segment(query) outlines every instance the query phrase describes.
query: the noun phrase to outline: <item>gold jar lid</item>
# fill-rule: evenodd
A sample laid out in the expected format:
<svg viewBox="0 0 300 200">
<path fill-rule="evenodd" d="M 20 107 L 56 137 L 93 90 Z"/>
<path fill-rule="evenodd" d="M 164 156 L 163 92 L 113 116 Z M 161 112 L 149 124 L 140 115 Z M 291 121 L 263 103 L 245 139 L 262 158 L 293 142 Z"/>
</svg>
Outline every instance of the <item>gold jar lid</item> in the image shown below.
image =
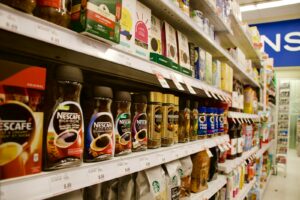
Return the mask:
<svg viewBox="0 0 300 200">
<path fill-rule="evenodd" d="M 163 94 L 163 103 L 174 104 L 174 95 L 172 94 Z"/>
<path fill-rule="evenodd" d="M 159 92 L 149 92 L 149 102 L 158 102 L 162 103 L 163 101 L 163 94 Z"/>
<path fill-rule="evenodd" d="M 179 97 L 178 96 L 174 96 L 174 105 L 178 106 L 179 104 Z"/>
</svg>

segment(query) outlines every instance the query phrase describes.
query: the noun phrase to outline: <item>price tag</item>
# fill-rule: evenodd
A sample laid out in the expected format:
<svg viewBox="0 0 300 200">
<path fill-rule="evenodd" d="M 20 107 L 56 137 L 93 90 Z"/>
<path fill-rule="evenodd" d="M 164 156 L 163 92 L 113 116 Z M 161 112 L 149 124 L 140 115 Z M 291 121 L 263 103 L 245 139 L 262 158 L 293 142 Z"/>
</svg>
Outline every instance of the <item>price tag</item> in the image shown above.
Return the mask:
<svg viewBox="0 0 300 200">
<path fill-rule="evenodd" d="M 223 152 L 226 150 L 221 146 L 223 145 L 218 145 L 218 147 L 222 153 Z"/>
<path fill-rule="evenodd" d="M 170 86 L 168 84 L 166 80 L 161 73 L 157 72 L 155 72 L 155 74 L 158 80 L 163 88 L 170 88 Z"/>
<path fill-rule="evenodd" d="M 218 98 L 222 101 L 225 101 L 222 95 L 221 94 L 217 94 Z"/>
<path fill-rule="evenodd" d="M 161 162 L 162 164 L 165 163 L 166 163 L 166 158 L 164 154 L 157 154 L 158 158 Z"/>
<path fill-rule="evenodd" d="M 213 155 L 209 149 L 207 147 L 206 152 L 209 157 L 213 157 Z"/>
<path fill-rule="evenodd" d="M 122 161 L 118 163 L 119 172 L 120 176 L 123 176 L 131 173 L 131 169 L 129 163 L 128 165 L 128 161 Z"/>
<path fill-rule="evenodd" d="M 17 18 L 14 16 L 10 14 L 8 14 L 8 16 L 6 18 L 5 25 L 4 23 L 4 28 L 8 30 L 9 31 L 14 32 L 18 32 L 18 27 Z"/>
<path fill-rule="evenodd" d="M 197 94 L 193 88 L 188 82 L 189 81 L 185 81 L 185 85 L 186 85 L 188 89 L 191 94 Z"/>
<path fill-rule="evenodd" d="M 88 169 L 88 177 L 91 183 L 97 183 L 104 182 L 105 178 L 105 173 L 103 169 L 104 168 L 98 167 L 94 167 L 96 168 L 92 168 Z"/>
<path fill-rule="evenodd" d="M 171 76 L 171 78 L 178 90 L 184 91 L 184 90 L 183 86 L 182 86 L 174 73 L 172 73 Z"/>
<path fill-rule="evenodd" d="M 225 144 L 230 148 L 232 148 L 231 144 L 228 142 Z"/>
<path fill-rule="evenodd" d="M 143 157 L 140 159 L 141 167 L 144 168 L 150 168 L 151 166 L 151 160 L 147 157 Z"/>
<path fill-rule="evenodd" d="M 57 30 L 54 29 L 50 27 L 45 26 L 38 24 L 37 23 L 36 31 L 40 38 L 41 39 L 42 39 L 47 42 L 49 42 L 56 45 L 60 45 L 61 41 L 60 42 L 60 37 L 57 31 Z"/>
<path fill-rule="evenodd" d="M 208 91 L 204 89 L 203 89 L 206 95 L 210 98 L 212 97 Z"/>
<path fill-rule="evenodd" d="M 214 92 L 210 92 L 214 99 L 219 100 L 217 96 L 216 96 Z"/>
<path fill-rule="evenodd" d="M 60 175 L 51 176 L 50 179 L 50 189 L 51 193 L 55 194 L 59 193 L 63 191 L 65 192 L 71 190 L 72 188 L 72 182 L 70 176 L 69 177 L 68 173 L 64 173 Z"/>
<path fill-rule="evenodd" d="M 236 125 L 236 121 L 235 118 L 232 118 L 233 121 Z"/>
<path fill-rule="evenodd" d="M 174 149 L 173 151 L 173 155 L 174 159 L 179 159 L 180 157 L 180 151 L 182 150 L 178 149 Z"/>
<path fill-rule="evenodd" d="M 242 124 L 242 123 L 238 117 L 237 119 L 238 123 L 241 124 Z"/>
<path fill-rule="evenodd" d="M 222 145 L 225 151 L 226 151 L 230 149 L 226 144 L 224 144 Z"/>
</svg>

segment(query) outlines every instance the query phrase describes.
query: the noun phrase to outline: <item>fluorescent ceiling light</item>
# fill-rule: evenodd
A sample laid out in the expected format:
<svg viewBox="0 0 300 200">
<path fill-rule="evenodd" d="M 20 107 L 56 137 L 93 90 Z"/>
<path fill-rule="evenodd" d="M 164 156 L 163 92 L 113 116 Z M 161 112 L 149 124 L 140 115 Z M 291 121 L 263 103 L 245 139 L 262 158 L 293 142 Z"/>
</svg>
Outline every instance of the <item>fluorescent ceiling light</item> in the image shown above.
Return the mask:
<svg viewBox="0 0 300 200">
<path fill-rule="evenodd" d="M 240 12 L 246 12 L 255 10 L 259 10 L 271 8 L 285 6 L 300 3 L 300 0 L 279 0 L 281 1 L 277 1 L 264 3 L 255 4 L 251 5 L 241 6 L 240 10 L 242 11 Z"/>
</svg>

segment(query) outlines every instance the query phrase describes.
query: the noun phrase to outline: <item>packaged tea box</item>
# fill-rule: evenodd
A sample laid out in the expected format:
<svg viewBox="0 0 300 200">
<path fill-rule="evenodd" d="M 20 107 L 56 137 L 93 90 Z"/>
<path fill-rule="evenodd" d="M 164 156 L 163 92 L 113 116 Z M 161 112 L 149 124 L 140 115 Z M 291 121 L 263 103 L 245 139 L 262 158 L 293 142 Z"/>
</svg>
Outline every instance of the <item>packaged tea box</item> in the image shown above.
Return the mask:
<svg viewBox="0 0 300 200">
<path fill-rule="evenodd" d="M 157 166 L 146 170 L 138 172 L 138 174 L 136 180 L 136 199 L 143 200 L 157 199 L 162 200 L 167 200 L 166 185 L 166 177 L 165 172 L 161 166 Z"/>
<path fill-rule="evenodd" d="M 83 156 L 84 138 L 84 125 L 83 114 L 80 102 L 80 96 L 82 87 L 83 79 L 82 71 L 77 67 L 66 65 L 56 66 L 54 71 L 49 70 L 49 74 L 47 77 L 47 85 L 48 89 L 46 94 L 45 113 L 44 137 L 43 141 L 44 143 L 43 170 L 52 170 L 81 165 Z"/>
<path fill-rule="evenodd" d="M 183 67 L 189 70 L 191 70 L 190 60 L 189 49 L 189 45 L 187 37 L 185 35 L 178 31 L 176 31 L 177 38 L 178 52 L 178 64 Z"/>
<path fill-rule="evenodd" d="M 151 23 L 150 40 L 150 52 L 153 52 L 158 54 L 162 54 L 162 43 L 161 34 L 162 22 L 156 17 L 152 14 L 151 17 Z"/>
<path fill-rule="evenodd" d="M 193 167 L 193 165 L 190 155 L 179 160 L 181 165 L 180 164 L 179 172 L 181 180 L 180 191 L 180 199 L 183 198 L 189 197 L 190 195 L 190 191 L 191 191 L 190 187 L 191 181 L 191 175 Z"/>
<path fill-rule="evenodd" d="M 136 0 L 122 0 L 122 14 L 120 22 L 121 29 L 120 34 L 120 44 L 116 47 L 127 52 L 132 53 L 134 52 L 135 38 L 135 28 L 136 14 L 135 16 L 136 10 Z"/>
<path fill-rule="evenodd" d="M 42 155 L 42 143 L 44 112 L 42 112 L 42 105 L 44 96 L 43 91 L 45 90 L 46 72 L 45 68 L 12 62 L 0 60 L 1 69 L 0 82 L 0 180 L 37 173 L 41 171 Z"/>
<path fill-rule="evenodd" d="M 206 65 L 205 72 L 205 80 L 207 84 L 212 85 L 212 56 L 209 52 L 205 52 L 205 67 Z"/>
<path fill-rule="evenodd" d="M 165 164 L 164 167 L 166 174 L 167 195 L 167 199 L 171 199 L 169 200 L 175 199 L 179 199 L 180 193 L 181 178 L 179 172 L 181 165 L 179 161 L 177 160 L 170 162 Z"/>
<path fill-rule="evenodd" d="M 199 47 L 195 47 L 194 51 L 194 55 L 195 59 L 194 60 L 194 64 L 195 78 L 201 80 L 201 81 L 205 81 L 206 71 L 206 65 L 205 56 L 206 54 L 204 50 Z"/>
<path fill-rule="evenodd" d="M 221 62 L 218 60 L 213 60 L 212 67 L 212 85 L 218 88 L 221 88 Z"/>
<path fill-rule="evenodd" d="M 178 51 L 177 46 L 176 31 L 173 27 L 166 22 L 164 20 L 162 28 L 162 45 L 163 55 L 168 58 L 172 60 L 174 63 L 178 64 Z"/>
<path fill-rule="evenodd" d="M 193 164 L 193 168 L 191 176 L 191 191 L 194 192 L 200 192 L 208 188 L 208 184 L 207 184 L 209 177 L 209 173 L 210 159 L 206 151 L 202 151 L 192 155 L 191 157 Z"/>
<path fill-rule="evenodd" d="M 73 0 L 72 2 L 71 25 L 72 29 L 76 31 L 92 37 L 97 39 L 101 38 L 106 40 L 104 41 L 110 41 L 114 43 L 120 43 L 120 24 L 122 9 L 121 11 L 122 5 L 122 0 Z"/>
<path fill-rule="evenodd" d="M 149 55 L 150 49 L 149 45 L 150 37 L 149 39 L 151 28 L 151 10 L 143 4 L 138 1 L 136 1 L 136 12 L 135 31 L 135 55 L 136 55 L 148 60 L 149 59 Z"/>
</svg>

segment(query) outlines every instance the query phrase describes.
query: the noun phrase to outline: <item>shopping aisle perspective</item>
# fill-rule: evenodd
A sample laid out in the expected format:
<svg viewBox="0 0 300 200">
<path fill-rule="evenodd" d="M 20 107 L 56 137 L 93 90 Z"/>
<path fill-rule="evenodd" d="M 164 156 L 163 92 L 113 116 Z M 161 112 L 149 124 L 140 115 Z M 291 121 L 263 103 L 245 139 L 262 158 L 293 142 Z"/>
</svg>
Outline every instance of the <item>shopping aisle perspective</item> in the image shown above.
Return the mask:
<svg viewBox="0 0 300 200">
<path fill-rule="evenodd" d="M 299 168 L 300 164 L 300 157 L 297 156 L 296 151 L 297 150 L 290 149 L 288 154 L 287 173 L 285 178 L 283 174 L 284 173 L 280 173 L 276 176 L 272 176 L 267 190 L 264 196 L 263 200 L 299 200 L 300 198 L 300 172 Z"/>
</svg>

